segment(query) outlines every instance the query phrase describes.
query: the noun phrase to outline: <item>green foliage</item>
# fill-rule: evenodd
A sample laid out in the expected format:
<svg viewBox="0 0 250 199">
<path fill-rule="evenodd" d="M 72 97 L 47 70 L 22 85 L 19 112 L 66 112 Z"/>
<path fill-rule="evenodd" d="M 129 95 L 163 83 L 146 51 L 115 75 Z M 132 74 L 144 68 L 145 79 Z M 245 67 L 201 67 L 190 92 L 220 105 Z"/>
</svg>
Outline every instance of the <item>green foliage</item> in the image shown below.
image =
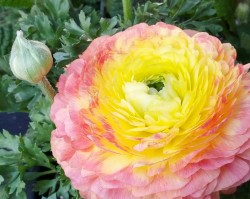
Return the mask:
<svg viewBox="0 0 250 199">
<path fill-rule="evenodd" d="M 18 19 L 20 15 L 19 15 L 17 10 L 12 8 L 6 8 L 0 7 L 0 48 L 0 56 L 2 56 L 7 54 L 10 52 L 11 46 L 14 40 L 15 36 L 16 28 L 15 24 L 16 24 Z"/>
<path fill-rule="evenodd" d="M 0 6 L 12 7 L 23 8 L 28 8 L 32 6 L 34 2 L 34 0 L 0 0 Z"/>
<path fill-rule="evenodd" d="M 102 18 L 94 11 L 87 15 L 82 11 L 81 11 L 78 19 L 78 23 L 72 19 L 65 23 L 65 27 L 64 32 L 60 39 L 62 43 L 62 47 L 61 52 L 57 52 L 55 55 L 56 63 L 60 66 L 64 65 L 74 59 L 85 50 L 91 41 L 95 38 L 99 36 L 106 35 L 111 35 L 115 33 L 119 29 L 115 28 L 118 22 L 117 16 L 110 19 L 106 19 Z"/>
<path fill-rule="evenodd" d="M 13 26 L 10 24 L 7 25 L 7 26 L 3 28 L 2 26 L 0 29 L 0 33 L 1 51 L 0 49 L 1 55 L 3 55 L 7 54 L 10 50 L 10 43 L 12 43 L 14 37 L 13 35 L 14 29 L 13 31 Z"/>
<path fill-rule="evenodd" d="M 106 3 L 106 7 L 107 11 L 109 14 L 109 15 L 113 17 L 114 16 L 122 15 L 123 13 L 122 1 L 112 0 L 107 0 Z"/>
<path fill-rule="evenodd" d="M 55 1 L 47 0 L 42 0 L 44 1 L 39 1 L 37 2 L 37 6 L 40 8 L 43 13 L 51 19 L 58 23 L 63 21 L 69 17 L 69 2 L 66 0 L 59 0 Z"/>
<path fill-rule="evenodd" d="M 43 13 L 39 7 L 35 5 L 31 9 L 30 13 L 28 14 L 24 12 L 20 12 L 22 17 L 19 20 L 19 24 L 21 29 L 28 37 L 34 39 L 32 40 L 37 40 L 39 39 L 46 42 L 45 43 L 53 50 L 57 49 L 56 48 L 58 44 L 59 46 L 59 35 L 57 27 L 53 22 L 51 18 Z"/>
<path fill-rule="evenodd" d="M 6 166 L 0 166 L 0 175 L 2 179 L 2 181 L 0 185 L 0 193 L 1 199 L 15 199 L 17 198 L 24 199 L 28 198 L 26 197 L 25 188 L 25 184 L 23 180 L 22 179 L 21 172 L 18 167 L 13 166 L 11 165 Z"/>
<path fill-rule="evenodd" d="M 220 24 L 220 19 L 217 17 L 213 2 L 206 0 L 197 0 L 193 1 L 189 0 L 188 1 L 184 0 L 165 0 L 163 1 L 153 2 L 149 1 L 144 4 L 140 5 L 135 11 L 135 19 L 134 23 L 145 22 L 150 24 L 154 24 L 160 21 L 164 21 L 164 22 L 177 25 L 182 28 L 187 29 L 192 29 L 200 31 L 207 31 L 213 34 L 217 34 L 223 30 Z"/>
<path fill-rule="evenodd" d="M 43 40 L 49 47 L 54 55 L 56 66 L 64 66 L 74 59 L 85 50 L 91 41 L 98 36 L 109 34 L 113 34 L 118 30 L 114 27 L 119 23 L 117 17 L 115 17 L 108 19 L 101 18 L 100 13 L 98 13 L 94 10 L 92 10 L 93 3 L 82 8 L 82 10 L 74 9 L 70 8 L 70 4 L 67 0 L 53 1 L 47 0 L 38 3 L 32 7 L 30 13 L 21 12 L 21 17 L 19 20 L 19 26 L 29 38 L 36 40 Z M 74 17 L 70 19 L 70 13 Z M 79 11 L 79 15 L 75 13 Z M 68 10 L 72 9 L 71 13 Z"/>
<path fill-rule="evenodd" d="M 250 61 L 250 49 L 248 43 L 249 45 L 250 39 L 250 12 L 249 8 L 250 6 L 250 2 L 245 2 L 245 4 L 241 4 L 241 3 L 236 6 L 236 2 L 235 0 L 231 0 L 227 1 L 225 0 L 221 0 L 219 1 L 215 1 L 216 11 L 217 9 L 217 14 L 222 17 L 223 20 L 224 18 L 223 25 L 223 32 L 222 34 L 226 41 L 230 42 L 236 48 L 237 52 L 237 60 L 243 63 L 249 63 Z M 235 8 L 243 7 L 241 6 L 245 6 L 248 7 L 243 14 L 243 16 L 239 18 L 235 18 L 233 14 L 231 13 L 239 12 L 236 14 L 240 15 L 241 10 Z"/>
<path fill-rule="evenodd" d="M 17 111 L 27 111 L 27 105 L 32 104 L 33 100 L 40 92 L 36 87 L 29 84 L 23 81 L 18 80 L 14 77 L 9 75 L 2 75 L 4 76 L 0 76 L 0 91 L 1 89 L 0 96 L 0 111 L 12 112 Z"/>
<path fill-rule="evenodd" d="M 235 28 L 235 18 L 233 14 L 231 13 L 235 13 L 236 5 L 237 5 L 237 1 L 235 0 L 218 0 L 214 1 L 215 8 L 218 16 L 223 18 L 227 21 L 229 25 L 231 30 L 234 30 Z"/>
<path fill-rule="evenodd" d="M 22 179 L 22 165 L 21 158 L 22 154 L 19 150 L 19 142 L 21 137 L 10 135 L 7 131 L 3 131 L 3 132 L 0 136 L 0 173 L 1 179 L 0 188 L 2 196 L 1 198 L 6 199 L 10 197 L 11 198 L 18 198 L 16 197 L 24 198 L 25 194 L 24 190 L 25 186 L 25 184 Z"/>
<path fill-rule="evenodd" d="M 0 188 L 1 198 L 6 199 L 10 197 L 13 198 L 26 198 L 25 189 L 26 183 L 35 179 L 34 187 L 34 191 L 37 191 L 39 195 L 49 196 L 48 198 L 56 197 L 57 198 L 62 197 L 66 199 L 75 198 L 80 198 L 78 193 L 72 186 L 69 180 L 65 176 L 62 169 L 56 163 L 50 152 L 50 134 L 54 127 L 49 118 L 49 103 L 42 95 L 38 95 L 31 105 L 27 105 L 30 109 L 30 117 L 31 121 L 30 126 L 25 136 L 14 136 L 5 131 L 0 134 Z M 34 169 L 38 171 L 31 171 Z"/>
<path fill-rule="evenodd" d="M 34 191 L 36 191 L 40 194 L 38 195 L 44 195 L 45 193 L 49 193 L 48 196 L 49 197 L 42 197 L 45 198 L 50 198 L 48 199 L 57 198 L 71 199 L 70 198 L 80 199 L 80 195 L 79 194 L 72 186 L 68 178 L 66 177 L 65 176 L 63 171 L 59 165 L 56 169 L 58 175 L 56 175 L 54 179 L 50 179 L 40 180 L 36 183 L 34 187 Z"/>
<path fill-rule="evenodd" d="M 9 62 L 9 54 L 1 56 L 0 57 L 0 75 L 6 75 L 4 74 L 12 75 L 12 73 L 10 69 Z"/>
<path fill-rule="evenodd" d="M 18 149 L 19 137 L 17 136 L 13 136 L 6 131 L 5 132 L 4 130 L 2 134 L 0 134 L 0 147 L 1 145 L 0 152 L 0 158 L 1 156 L 0 166 L 17 163 L 20 161 L 20 153 Z"/>
<path fill-rule="evenodd" d="M 49 117 L 50 105 L 49 101 L 42 99 L 44 98 L 40 95 L 36 100 L 34 104 L 30 105 L 30 110 L 31 108 L 29 115 L 31 120 L 29 128 L 26 134 L 27 138 L 34 141 L 38 147 L 44 152 L 49 152 L 50 150 L 50 135 L 52 131 L 54 128 L 54 126 Z"/>
</svg>

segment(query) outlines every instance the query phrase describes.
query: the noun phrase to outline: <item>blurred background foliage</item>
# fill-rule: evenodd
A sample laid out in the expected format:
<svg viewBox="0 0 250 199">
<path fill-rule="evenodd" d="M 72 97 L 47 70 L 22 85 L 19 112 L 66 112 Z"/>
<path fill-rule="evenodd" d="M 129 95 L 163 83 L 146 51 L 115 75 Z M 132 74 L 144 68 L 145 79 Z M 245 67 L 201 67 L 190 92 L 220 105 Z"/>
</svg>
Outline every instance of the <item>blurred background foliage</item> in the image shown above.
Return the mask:
<svg viewBox="0 0 250 199">
<path fill-rule="evenodd" d="M 50 151 L 50 134 L 54 127 L 49 117 L 49 103 L 36 86 L 16 79 L 10 71 L 8 61 L 11 48 L 17 30 L 22 30 L 27 38 L 44 42 L 50 48 L 54 58 L 54 65 L 48 76 L 48 78 L 54 87 L 59 76 L 63 72 L 63 68 L 85 50 L 93 39 L 102 35 L 111 35 L 132 25 L 143 22 L 151 24 L 161 21 L 179 26 L 184 29 L 190 29 L 207 32 L 218 37 L 224 42 L 231 42 L 237 50 L 239 63 L 250 63 L 250 0 L 150 0 L 133 0 L 132 17 L 128 20 L 124 20 L 123 13 L 122 1 L 112 0 L 0 0 L 0 112 L 28 112 L 30 119 L 28 130 L 24 136 L 14 136 L 4 130 L 0 135 L 0 199 L 14 198 L 27 199 L 25 191 L 26 183 L 32 181 L 34 190 L 44 199 L 55 199 L 61 197 L 65 199 L 74 198 L 79 198 L 78 192 L 72 188 L 71 184 L 53 158 Z M 250 184 L 246 183 L 235 193 L 231 195 L 223 195 L 222 199 L 245 199 L 250 198 Z"/>
</svg>

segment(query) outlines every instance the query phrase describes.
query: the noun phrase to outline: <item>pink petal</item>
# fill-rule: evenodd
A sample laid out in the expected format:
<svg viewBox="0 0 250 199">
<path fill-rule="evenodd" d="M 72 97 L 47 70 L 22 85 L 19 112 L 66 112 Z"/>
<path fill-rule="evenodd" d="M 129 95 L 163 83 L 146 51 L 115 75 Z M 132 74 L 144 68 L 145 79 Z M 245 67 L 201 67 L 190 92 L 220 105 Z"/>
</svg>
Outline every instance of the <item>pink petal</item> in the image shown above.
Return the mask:
<svg viewBox="0 0 250 199">
<path fill-rule="evenodd" d="M 220 190 L 225 189 L 232 186 L 238 182 L 242 179 L 248 174 L 249 170 L 249 165 L 244 161 L 238 158 L 236 158 L 234 162 L 223 167 L 221 169 L 220 175 L 218 179 L 218 183 L 216 189 L 214 190 Z"/>
</svg>

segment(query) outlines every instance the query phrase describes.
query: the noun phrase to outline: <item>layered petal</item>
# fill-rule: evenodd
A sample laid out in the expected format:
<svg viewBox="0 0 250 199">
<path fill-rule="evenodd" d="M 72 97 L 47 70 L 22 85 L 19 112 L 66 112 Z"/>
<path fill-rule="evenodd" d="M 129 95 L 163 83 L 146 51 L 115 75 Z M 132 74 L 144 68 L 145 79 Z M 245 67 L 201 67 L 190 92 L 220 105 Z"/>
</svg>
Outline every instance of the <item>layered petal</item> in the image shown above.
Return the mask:
<svg viewBox="0 0 250 199">
<path fill-rule="evenodd" d="M 138 24 L 112 36 L 105 36 L 95 39 L 81 56 L 69 65 L 57 84 L 58 91 L 51 109 L 51 117 L 57 128 L 52 132 L 51 145 L 53 154 L 71 180 L 74 187 L 79 190 L 82 197 L 93 199 L 155 199 L 218 199 L 220 191 L 228 192 L 243 183 L 250 179 L 250 125 L 248 121 L 250 112 L 250 77 L 247 71 L 250 65 L 235 64 L 236 58 L 236 50 L 229 44 L 222 44 L 219 39 L 208 34 L 181 30 L 180 28 L 160 22 L 155 25 Z"/>
</svg>

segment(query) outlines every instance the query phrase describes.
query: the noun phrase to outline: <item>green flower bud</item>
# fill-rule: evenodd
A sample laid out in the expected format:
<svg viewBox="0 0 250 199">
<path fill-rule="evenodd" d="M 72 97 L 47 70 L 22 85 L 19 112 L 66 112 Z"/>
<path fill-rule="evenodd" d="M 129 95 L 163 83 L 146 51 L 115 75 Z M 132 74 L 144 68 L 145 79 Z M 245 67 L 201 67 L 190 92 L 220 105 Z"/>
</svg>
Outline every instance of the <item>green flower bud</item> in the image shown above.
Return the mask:
<svg viewBox="0 0 250 199">
<path fill-rule="evenodd" d="M 21 31 L 17 31 L 17 36 L 13 44 L 10 57 L 10 67 L 13 73 L 18 79 L 25 80 L 31 83 L 37 83 L 41 81 L 46 75 L 50 70 L 53 64 L 53 59 L 51 53 L 49 49 L 44 43 L 36 41 L 30 40 L 25 39 L 23 36 L 23 32 Z"/>
<path fill-rule="evenodd" d="M 242 23 L 247 23 L 248 19 L 249 11 L 250 11 L 249 4 L 247 3 L 239 3 L 236 10 L 236 16 L 238 20 Z"/>
</svg>

